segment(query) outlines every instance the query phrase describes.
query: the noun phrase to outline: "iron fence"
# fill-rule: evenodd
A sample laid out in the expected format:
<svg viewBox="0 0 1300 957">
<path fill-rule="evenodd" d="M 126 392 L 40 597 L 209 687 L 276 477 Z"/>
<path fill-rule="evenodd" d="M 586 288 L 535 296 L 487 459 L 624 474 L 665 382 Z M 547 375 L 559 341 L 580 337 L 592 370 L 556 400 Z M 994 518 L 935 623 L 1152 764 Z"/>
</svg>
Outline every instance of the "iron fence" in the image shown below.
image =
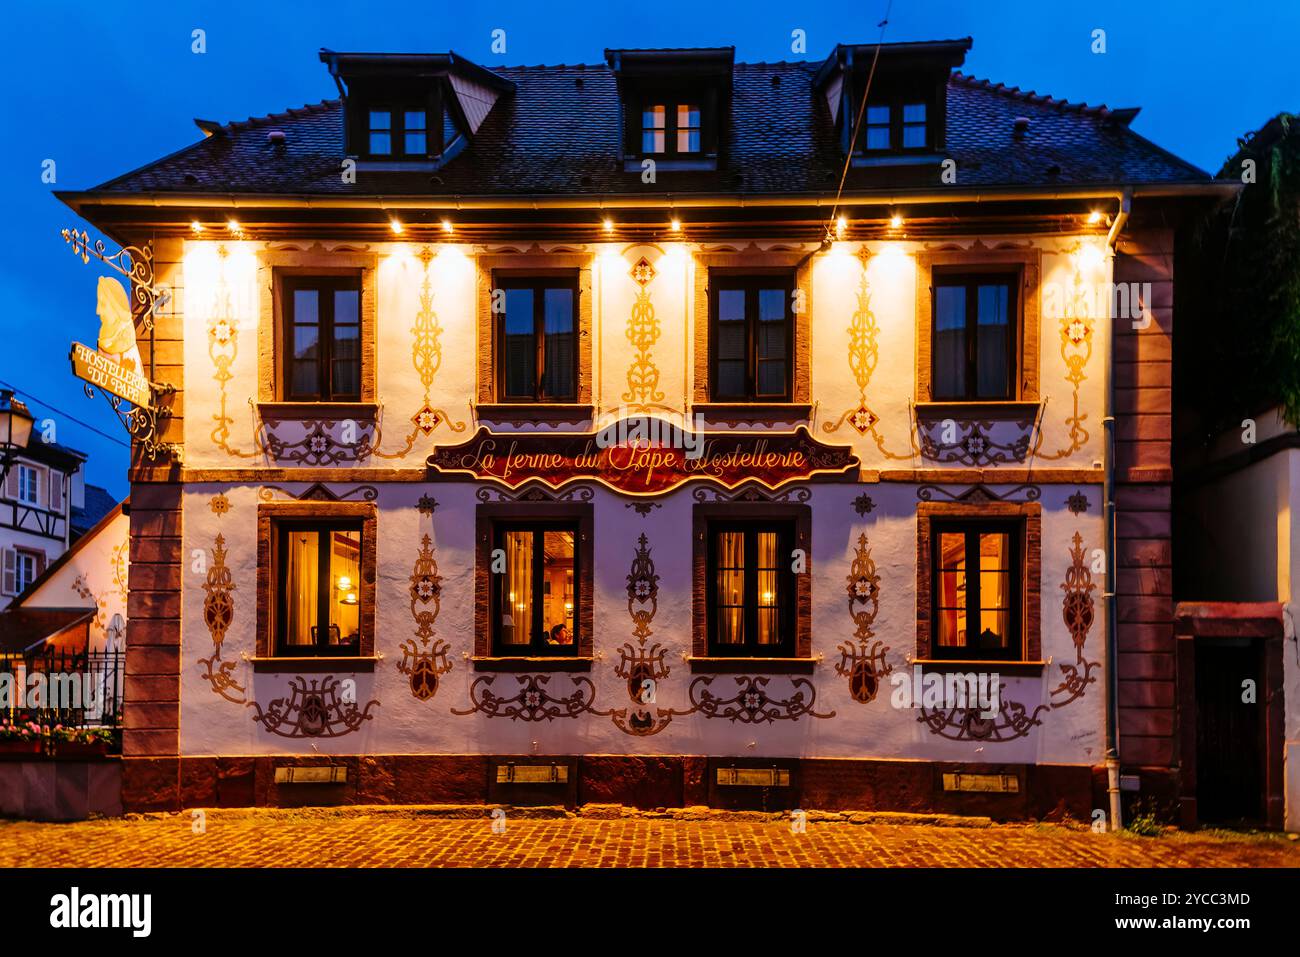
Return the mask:
<svg viewBox="0 0 1300 957">
<path fill-rule="evenodd" d="M 121 722 L 124 679 L 125 652 L 119 651 L 74 652 L 61 649 L 49 649 L 32 655 L 0 659 L 0 682 L 8 685 L 0 715 L 16 722 L 31 721 L 46 727 L 61 725 L 66 728 L 118 728 Z"/>
</svg>

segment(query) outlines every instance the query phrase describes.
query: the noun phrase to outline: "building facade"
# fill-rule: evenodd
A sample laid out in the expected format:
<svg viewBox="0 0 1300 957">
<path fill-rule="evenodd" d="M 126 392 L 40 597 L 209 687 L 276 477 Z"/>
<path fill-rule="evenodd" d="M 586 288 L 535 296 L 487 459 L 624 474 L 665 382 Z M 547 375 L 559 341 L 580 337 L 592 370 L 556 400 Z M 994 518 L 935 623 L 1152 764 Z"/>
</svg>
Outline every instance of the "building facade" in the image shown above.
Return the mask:
<svg viewBox="0 0 1300 957">
<path fill-rule="evenodd" d="M 0 490 L 0 609 L 4 609 L 42 574 L 50 564 L 66 551 L 75 537 L 73 527 L 76 510 L 84 505 L 85 489 L 83 467 L 87 457 L 82 453 L 54 443 L 44 443 L 34 434 L 31 443 L 15 455 Z"/>
<path fill-rule="evenodd" d="M 970 41 L 838 47 L 821 63 L 736 64 L 731 50 L 610 50 L 600 65 L 485 69 L 456 55 L 322 54 L 340 98 L 225 126 L 198 120 L 207 138 L 187 150 L 64 200 L 99 231 L 152 252 L 153 283 L 171 293 L 139 347 L 154 380 L 174 386 L 164 437 L 178 454 L 132 465 L 123 802 L 127 808 L 307 802 L 475 802 L 916 809 L 1109 820 L 1121 782 L 1154 799 L 1174 799 L 1178 775 L 1169 544 L 1169 410 L 1173 230 L 1184 210 L 1228 190 L 1127 129 L 1136 112 L 1070 104 L 958 73 Z"/>
</svg>

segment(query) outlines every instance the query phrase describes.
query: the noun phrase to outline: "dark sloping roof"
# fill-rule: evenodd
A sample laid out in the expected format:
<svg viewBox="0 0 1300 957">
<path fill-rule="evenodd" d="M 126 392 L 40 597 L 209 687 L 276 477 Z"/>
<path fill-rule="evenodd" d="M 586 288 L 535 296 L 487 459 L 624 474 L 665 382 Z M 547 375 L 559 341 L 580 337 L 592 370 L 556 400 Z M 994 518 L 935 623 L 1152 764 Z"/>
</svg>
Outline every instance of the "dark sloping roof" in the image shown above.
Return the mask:
<svg viewBox="0 0 1300 957">
<path fill-rule="evenodd" d="M 92 620 L 97 611 L 93 608 L 16 608 L 0 612 L 0 654 L 21 654 L 38 646 L 48 639 L 71 627 Z"/>
<path fill-rule="evenodd" d="M 639 171 L 626 173 L 621 157 L 620 108 L 615 76 L 605 64 L 495 68 L 494 73 L 517 84 L 515 92 L 500 98 L 467 148 L 430 177 L 430 172 L 358 170 L 355 183 L 343 183 L 343 111 L 339 99 L 225 125 L 218 134 L 99 187 L 110 192 L 301 194 L 440 196 L 645 193 L 798 193 L 835 191 L 843 162 L 826 99 L 814 86 L 820 62 L 735 64 L 732 108 L 717 172 L 660 171 L 656 185 L 642 184 Z M 1077 105 L 956 74 L 950 78 L 947 89 L 948 128 L 945 154 L 958 161 L 958 189 L 1000 186 L 1098 186 L 1206 182 L 1210 176 L 1126 129 L 1132 112 Z M 935 183 L 934 170 L 851 169 L 845 190 Z M 1020 116 L 1029 120 L 1024 137 L 1015 139 L 1013 123 Z M 268 142 L 268 130 L 284 131 L 283 146 Z"/>
<path fill-rule="evenodd" d="M 114 510 L 117 504 L 115 498 L 105 489 L 98 486 L 86 484 L 84 495 L 84 507 L 71 509 L 71 527 L 74 540 L 79 538 L 91 529 L 110 512 Z"/>
</svg>

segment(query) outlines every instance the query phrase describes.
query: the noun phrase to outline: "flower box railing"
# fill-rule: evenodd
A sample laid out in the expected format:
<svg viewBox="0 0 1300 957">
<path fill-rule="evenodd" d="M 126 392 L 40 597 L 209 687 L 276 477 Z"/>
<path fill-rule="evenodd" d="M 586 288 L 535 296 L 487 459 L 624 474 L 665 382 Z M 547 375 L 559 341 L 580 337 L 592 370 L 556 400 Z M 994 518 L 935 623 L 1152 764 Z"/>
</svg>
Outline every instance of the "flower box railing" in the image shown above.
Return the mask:
<svg viewBox="0 0 1300 957">
<path fill-rule="evenodd" d="M 0 659 L 0 758 L 19 759 L 60 758 L 93 758 L 119 752 L 125 654 L 121 652 L 71 652 L 55 649 L 32 655 Z"/>
</svg>

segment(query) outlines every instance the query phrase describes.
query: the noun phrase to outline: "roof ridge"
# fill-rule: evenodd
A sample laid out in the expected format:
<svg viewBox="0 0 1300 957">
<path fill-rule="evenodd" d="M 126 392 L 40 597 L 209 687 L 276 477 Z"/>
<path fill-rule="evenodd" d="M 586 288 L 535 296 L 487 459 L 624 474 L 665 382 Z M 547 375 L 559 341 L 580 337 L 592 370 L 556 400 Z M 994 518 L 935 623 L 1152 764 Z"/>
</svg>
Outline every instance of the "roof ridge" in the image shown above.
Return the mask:
<svg viewBox="0 0 1300 957">
<path fill-rule="evenodd" d="M 343 102 L 339 96 L 322 100 L 316 103 L 305 104 L 301 107 L 289 107 L 281 111 L 260 116 L 251 116 L 244 120 L 231 120 L 222 125 L 226 128 L 233 129 L 242 129 L 251 127 L 258 124 L 286 119 L 296 118 L 339 106 Z"/>
<path fill-rule="evenodd" d="M 951 80 L 972 88 L 984 89 L 1001 94 L 1013 99 L 1054 106 L 1062 110 L 1069 110 L 1104 117 L 1124 108 L 1110 108 L 1104 104 L 1092 105 L 1082 102 L 1074 102 L 1029 90 L 1022 90 L 1017 86 L 1008 87 L 1005 83 L 979 78 L 955 69 L 950 76 Z"/>
</svg>

